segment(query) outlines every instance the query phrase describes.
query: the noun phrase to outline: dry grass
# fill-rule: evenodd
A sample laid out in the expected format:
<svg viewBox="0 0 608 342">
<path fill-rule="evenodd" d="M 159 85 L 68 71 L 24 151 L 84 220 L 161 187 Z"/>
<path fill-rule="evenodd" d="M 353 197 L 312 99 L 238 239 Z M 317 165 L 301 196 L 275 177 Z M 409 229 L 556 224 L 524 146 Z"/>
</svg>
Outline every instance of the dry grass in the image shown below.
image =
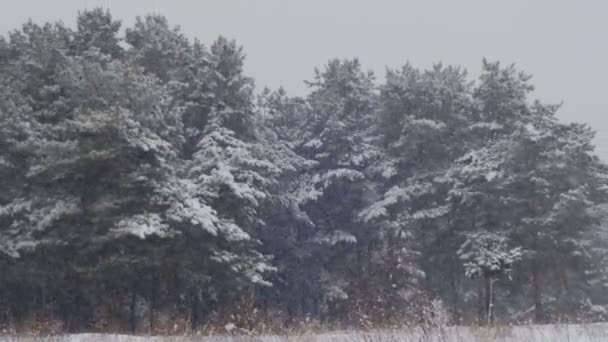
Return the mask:
<svg viewBox="0 0 608 342">
<path fill-rule="evenodd" d="M 93 334 L 61 335 L 43 337 L 13 336 L 6 336 L 0 337 L 0 341 L 15 342 L 95 342 L 99 341 L 140 342 L 146 341 L 159 342 L 188 342 L 192 341 L 217 342 L 411 342 L 488 342 L 492 341 L 507 342 L 595 342 L 608 341 L 608 324 L 590 324 L 584 325 L 502 326 L 489 328 L 479 327 L 452 327 L 425 329 L 421 327 L 390 331 L 354 332 L 347 331 L 290 335 L 265 335 L 257 336 L 235 335 L 220 335 L 206 336 L 190 335 L 161 337 Z"/>
</svg>

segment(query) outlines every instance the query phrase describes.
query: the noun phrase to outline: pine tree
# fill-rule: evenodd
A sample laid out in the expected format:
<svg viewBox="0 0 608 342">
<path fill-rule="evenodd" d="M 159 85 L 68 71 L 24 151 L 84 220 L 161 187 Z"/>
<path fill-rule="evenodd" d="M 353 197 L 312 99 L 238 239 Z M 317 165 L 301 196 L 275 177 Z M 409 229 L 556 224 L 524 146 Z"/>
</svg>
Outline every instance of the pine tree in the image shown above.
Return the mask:
<svg viewBox="0 0 608 342">
<path fill-rule="evenodd" d="M 118 36 L 122 22 L 113 19 L 109 11 L 101 8 L 96 8 L 91 10 L 87 10 L 78 13 L 77 20 L 77 28 L 73 36 L 72 46 L 76 54 L 80 54 L 87 50 L 94 48 L 98 49 L 101 53 L 111 56 L 113 58 L 119 58 L 124 54 L 124 50 L 120 45 L 120 40 Z"/>
<path fill-rule="evenodd" d="M 387 259 L 380 265 L 399 282 L 394 280 L 388 283 L 392 288 L 385 288 L 383 292 L 388 293 L 399 291 L 410 295 L 423 292 L 426 284 L 433 284 L 438 287 L 447 286 L 453 295 L 458 291 L 454 286 L 457 275 L 452 273 L 459 268 L 453 265 L 454 234 L 447 223 L 451 207 L 446 200 L 449 181 L 445 176 L 446 170 L 463 151 L 464 127 L 472 106 L 470 86 L 466 79 L 466 73 L 458 68 L 436 65 L 433 69 L 422 72 L 406 64 L 401 70 L 388 70 L 385 84 L 381 87 L 378 130 L 384 154 L 370 170 L 374 176 L 380 196 L 359 215 L 364 223 L 376 228 L 386 247 Z M 409 301 L 410 297 L 400 298 Z"/>
<path fill-rule="evenodd" d="M 0 326 L 39 317 L 58 317 L 66 331 L 97 329 L 110 316 L 121 323 L 120 330 L 138 331 L 145 315 L 152 332 L 159 312 L 176 320 L 189 319 L 193 331 L 203 322 L 211 326 L 229 317 L 253 332 L 258 319 L 283 319 L 287 325 L 310 319 L 328 323 L 369 328 L 406 322 L 433 323 L 436 308 L 448 307 L 456 324 L 473 320 L 476 309 L 480 320 L 546 321 L 605 318 L 606 248 L 607 167 L 594 155 L 593 131 L 586 125 L 561 123 L 556 116 L 559 106 L 532 102 L 530 76 L 510 66 L 484 60 L 479 81 L 470 82 L 464 69 L 439 64 L 424 72 L 409 65 L 387 71 L 385 82 L 377 87 L 372 73 L 365 72 L 358 60 L 332 60 L 316 73 L 306 97 L 290 97 L 283 88 L 256 95 L 253 79 L 245 75 L 243 47 L 221 36 L 209 46 L 187 37 L 159 14 L 141 17 L 121 37 L 120 22 L 104 9 L 79 12 L 74 30 L 60 23 L 27 23 L 0 40 L 0 307 Z"/>
<path fill-rule="evenodd" d="M 154 74 L 164 82 L 167 82 L 173 78 L 175 72 L 191 63 L 192 48 L 187 38 L 180 32 L 179 27 L 170 28 L 166 18 L 159 15 L 148 15 L 143 18 L 137 17 L 133 28 L 126 28 L 125 41 L 134 48 L 129 50 L 129 58 L 133 59 L 135 63 L 143 67 L 145 71 Z"/>
<path fill-rule="evenodd" d="M 357 275 L 363 264 L 363 254 L 367 247 L 367 232 L 357 219 L 357 213 L 363 206 L 367 185 L 365 170 L 376 155 L 369 133 L 373 118 L 373 108 L 376 96 L 373 83 L 373 74 L 363 72 L 358 60 L 331 60 L 322 71 L 316 70 L 315 80 L 308 83 L 312 90 L 307 99 L 308 106 L 299 105 L 296 99 L 289 110 L 297 108 L 306 116 L 300 132 L 286 132 L 290 136 L 294 136 L 298 154 L 316 163 L 299 181 L 295 194 L 300 206 L 311 220 L 312 228 L 306 227 L 300 235 L 307 250 L 302 258 L 301 263 L 315 265 L 304 276 L 306 281 L 301 292 L 314 294 L 313 303 L 305 305 L 322 315 L 339 309 L 357 286 Z"/>
</svg>

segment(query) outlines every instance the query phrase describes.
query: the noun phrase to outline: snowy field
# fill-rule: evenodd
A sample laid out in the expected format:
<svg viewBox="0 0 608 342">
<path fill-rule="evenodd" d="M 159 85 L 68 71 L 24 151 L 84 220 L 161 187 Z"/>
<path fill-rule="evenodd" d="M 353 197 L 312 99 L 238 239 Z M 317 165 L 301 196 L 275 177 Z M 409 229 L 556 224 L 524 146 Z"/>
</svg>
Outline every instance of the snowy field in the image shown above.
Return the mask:
<svg viewBox="0 0 608 342">
<path fill-rule="evenodd" d="M 357 332 L 342 332 L 289 336 L 211 336 L 207 337 L 199 336 L 156 337 L 144 336 L 113 335 L 95 334 L 82 334 L 48 337 L 18 337 L 6 336 L 0 337 L 0 341 L 21 342 L 91 342 L 100 341 L 141 342 L 145 341 L 162 342 L 195 341 L 222 342 L 364 342 L 484 342 L 496 341 L 507 342 L 592 342 L 608 341 L 608 323 L 603 324 L 575 325 L 553 325 L 486 328 L 451 327 L 429 331 L 422 329 L 415 329 L 400 331 L 355 333 Z"/>
</svg>

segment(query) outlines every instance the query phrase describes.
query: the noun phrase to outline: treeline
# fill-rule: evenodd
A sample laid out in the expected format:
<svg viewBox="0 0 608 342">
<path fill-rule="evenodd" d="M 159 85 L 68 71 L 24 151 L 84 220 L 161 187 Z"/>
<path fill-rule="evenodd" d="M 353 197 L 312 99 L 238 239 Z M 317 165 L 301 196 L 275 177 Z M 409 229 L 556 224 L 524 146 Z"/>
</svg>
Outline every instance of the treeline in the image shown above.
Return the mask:
<svg viewBox="0 0 608 342">
<path fill-rule="evenodd" d="M 583 124 L 559 122 L 554 116 L 559 106 L 530 101 L 530 77 L 513 66 L 484 61 L 479 79 L 473 82 L 462 68 L 439 65 L 423 71 L 410 65 L 388 70 L 381 84 L 355 60 L 332 60 L 315 72 L 307 97 L 289 97 L 283 89 L 254 92 L 254 81 L 243 73 L 244 50 L 233 41 L 220 37 L 209 46 L 188 38 L 159 14 L 141 17 L 121 35 L 121 24 L 103 9 L 80 12 L 75 30 L 60 23 L 37 24 L 29 22 L 0 40 L 0 325 L 10 329 L 24 322 L 54 321 L 65 331 L 99 330 L 150 331 L 180 327 L 197 330 L 215 326 L 246 329 L 294 327 L 299 324 L 369 327 L 425 323 L 443 317 L 453 324 L 498 320 L 511 322 L 604 319 L 607 250 L 604 226 L 607 178 L 606 168 L 594 154 L 593 131 Z"/>
</svg>

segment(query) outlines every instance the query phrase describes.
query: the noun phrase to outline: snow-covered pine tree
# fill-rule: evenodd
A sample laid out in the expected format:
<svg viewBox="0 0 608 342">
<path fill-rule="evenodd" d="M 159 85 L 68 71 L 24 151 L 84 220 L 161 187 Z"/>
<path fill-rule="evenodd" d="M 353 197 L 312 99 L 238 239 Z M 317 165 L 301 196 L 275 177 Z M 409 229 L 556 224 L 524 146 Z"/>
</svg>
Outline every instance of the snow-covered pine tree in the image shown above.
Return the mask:
<svg viewBox="0 0 608 342">
<path fill-rule="evenodd" d="M 446 224 L 451 205 L 446 201 L 449 181 L 445 176 L 446 169 L 463 152 L 463 128 L 473 105 L 470 88 L 465 72 L 457 68 L 435 65 L 433 69 L 421 72 L 408 64 L 399 70 L 388 70 L 385 84 L 381 86 L 378 129 L 384 154 L 370 170 L 374 178 L 376 186 L 381 195 L 360 214 L 361 221 L 375 230 L 385 257 L 378 266 L 393 279 L 385 284 L 393 287 L 382 289 L 382 293 L 402 293 L 401 302 L 408 302 L 411 296 L 424 290 L 426 284 L 432 284 L 453 294 L 457 292 L 455 285 L 456 276 L 453 258 L 449 252 L 454 242 L 453 233 Z"/>
<path fill-rule="evenodd" d="M 312 92 L 305 98 L 290 98 L 283 89 L 264 93 L 254 102 L 253 79 L 244 76 L 242 47 L 222 37 L 209 47 L 188 38 L 159 14 L 140 18 L 120 37 L 120 23 L 102 8 L 79 13 L 74 30 L 60 23 L 39 25 L 29 22 L 0 40 L 0 307 L 0 325 L 38 317 L 59 317 L 67 330 L 88 328 L 112 316 L 134 331 L 145 314 L 152 330 L 158 310 L 176 319 L 190 318 L 193 328 L 215 310 L 219 317 L 230 317 L 231 302 L 247 294 L 256 315 L 288 312 L 290 322 L 308 318 L 351 324 L 403 322 L 403 314 L 420 302 L 443 303 L 465 319 L 473 318 L 476 297 L 485 321 L 490 294 L 500 300 L 495 317 L 521 320 L 536 307 L 537 319 L 557 319 L 560 313 L 573 318 L 577 307 L 590 312 L 605 294 L 606 253 L 602 211 L 606 200 L 606 167 L 593 154 L 592 131 L 583 125 L 559 123 L 554 114 L 558 107 L 529 102 L 530 77 L 513 67 L 484 61 L 479 82 L 471 85 L 462 69 L 438 65 L 424 72 L 409 66 L 387 72 L 386 82 L 377 91 L 372 74 L 365 73 L 357 60 L 331 60 L 310 84 Z M 521 245 L 523 258 L 512 269 L 513 281 L 505 282 L 493 273 Z M 495 281 L 496 292 L 466 279 L 467 268 Z"/>
<path fill-rule="evenodd" d="M 287 191 L 291 179 L 287 176 L 297 174 L 307 162 L 292 152 L 288 144 L 280 140 L 273 131 L 264 126 L 264 118 L 255 106 L 252 79 L 243 74 L 244 54 L 236 42 L 220 37 L 212 44 L 207 57 L 205 80 L 209 95 L 201 97 L 209 111 L 193 112 L 188 118 L 189 122 L 199 122 L 205 125 L 191 128 L 199 133 L 189 136 L 201 138 L 188 148 L 193 152 L 192 159 L 186 162 L 185 177 L 191 181 L 200 195 L 224 222 L 229 229 L 223 237 L 231 247 L 230 253 L 220 252 L 212 258 L 227 262 L 235 276 L 233 281 L 224 285 L 224 290 L 235 286 L 239 288 L 248 284 L 271 285 L 265 277 L 276 268 L 271 265 L 269 257 L 260 253 L 261 249 L 272 253 L 277 245 L 267 239 L 281 231 L 273 231 L 267 220 L 278 214 L 284 215 L 290 211 L 300 212 L 294 199 Z M 269 247 L 259 246 L 259 239 L 266 237 Z M 197 114 L 204 115 L 203 120 L 198 121 Z"/>
<path fill-rule="evenodd" d="M 597 158 L 592 153 L 592 142 L 593 133 L 587 126 L 576 124 L 561 124 L 554 121 L 555 107 L 536 104 L 532 109 L 535 120 L 515 133 L 515 139 L 518 143 L 509 172 L 511 177 L 505 182 L 505 187 L 513 192 L 519 203 L 519 224 L 513 227 L 511 234 L 513 240 L 524 248 L 523 259 L 532 281 L 535 307 L 535 320 L 540 321 L 547 320 L 543 304 L 554 293 L 580 299 L 586 295 L 582 289 L 567 285 L 572 277 L 581 277 L 588 266 L 584 265 L 582 256 L 589 253 L 584 242 L 584 235 L 593 227 L 594 219 L 587 210 L 596 204 L 597 194 L 596 185 L 601 184 L 601 180 L 597 178 Z M 558 298 L 553 304 L 554 307 L 566 302 Z M 558 282 L 547 282 L 548 277 L 554 277 Z"/>
<path fill-rule="evenodd" d="M 470 278 L 482 278 L 484 285 L 485 298 L 484 309 L 487 318 L 486 323 L 491 325 L 494 321 L 494 313 L 495 299 L 494 284 L 496 280 L 505 275 L 509 275 L 513 267 L 514 263 L 520 260 L 522 255 L 521 248 L 517 247 L 508 246 L 508 238 L 492 232 L 482 231 L 483 232 L 471 233 L 466 234 L 467 237 L 458 252 L 459 257 L 464 263 L 465 275 Z"/>
<path fill-rule="evenodd" d="M 125 41 L 134 48 L 128 50 L 128 58 L 132 59 L 135 64 L 143 67 L 146 72 L 152 73 L 165 82 L 172 81 L 175 73 L 181 71 L 182 68 L 191 65 L 192 47 L 188 40 L 178 27 L 171 28 L 166 18 L 160 15 L 147 15 L 144 17 L 137 17 L 134 26 L 126 29 L 125 36 Z"/>
<path fill-rule="evenodd" d="M 558 124 L 554 114 L 558 107 L 528 102 L 527 95 L 533 88 L 528 84 L 529 76 L 519 72 L 512 66 L 502 68 L 498 63 L 485 62 L 480 82 L 475 91 L 475 98 L 478 102 L 475 114 L 478 121 L 470 125 L 469 151 L 455 163 L 449 173 L 453 186 L 450 192 L 450 200 L 454 203 L 452 212 L 460 223 L 461 231 L 497 233 L 510 238 L 510 244 L 523 247 L 521 268 L 516 269 L 515 275 L 522 277 L 515 283 L 528 285 L 532 289 L 536 321 L 544 320 L 542 290 L 553 287 L 542 280 L 543 276 L 554 275 L 559 279 L 566 280 L 569 267 L 577 258 L 570 253 L 583 255 L 582 246 L 572 245 L 573 241 L 580 241 L 593 222 L 586 209 L 601 197 L 595 193 L 593 184 L 599 183 L 597 158 L 592 155 L 591 132 L 583 126 Z M 487 292 L 485 301 L 480 290 L 479 295 L 480 303 L 487 302 Z M 487 315 L 480 309 L 481 320 Z"/>
<path fill-rule="evenodd" d="M 7 86 L 12 104 L 5 110 L 3 124 L 9 124 L 27 112 L 26 118 L 6 151 L 11 154 L 19 153 L 20 172 L 12 180 L 17 191 L 9 203 L 3 203 L 2 219 L 10 229 L 2 231 L 17 242 L 7 252 L 21 263 L 35 263 L 29 270 L 39 274 L 37 281 L 44 285 L 50 282 L 68 287 L 79 286 L 73 306 L 81 305 L 88 281 L 104 276 L 102 270 L 107 266 L 119 274 L 130 264 L 135 266 L 147 258 L 120 257 L 120 251 L 128 251 L 132 257 L 142 257 L 146 249 L 131 250 L 122 244 L 123 236 L 136 236 L 143 239 L 149 236 L 167 237 L 172 235 L 171 229 L 160 217 L 160 207 L 151 200 L 159 185 L 171 171 L 170 159 L 175 157 L 175 121 L 165 107 L 166 96 L 154 77 L 143 76 L 138 69 L 127 66 L 94 48 L 89 49 L 79 56 L 68 56 L 69 40 L 63 35 L 57 40 L 57 31 L 49 24 L 42 28 L 29 24 L 20 32 L 14 33 L 11 43 L 14 53 L 10 61 L 13 66 L 12 72 L 4 75 L 10 82 Z M 58 295 L 57 300 L 66 304 L 63 313 L 69 330 L 74 319 L 81 319 L 78 310 Z"/>
<path fill-rule="evenodd" d="M 314 228 L 302 231 L 300 238 L 307 246 L 302 263 L 314 265 L 308 272 L 307 280 L 301 293 L 309 298 L 302 298 L 309 310 L 326 313 L 349 296 L 348 286 L 354 287 L 361 270 L 359 262 L 353 262 L 366 248 L 366 237 L 368 233 L 357 219 L 357 214 L 363 205 L 363 194 L 367 188 L 365 169 L 376 154 L 369 135 L 373 120 L 373 109 L 376 97 L 372 74 L 363 71 L 358 60 L 331 60 L 322 71 L 316 70 L 315 80 L 308 83 L 312 90 L 307 99 L 308 108 L 300 112 L 306 116 L 300 134 L 296 134 L 296 152 L 317 164 L 304 174 L 296 191 L 299 204 L 311 220 Z"/>
<path fill-rule="evenodd" d="M 114 20 L 109 11 L 101 8 L 95 8 L 90 10 L 86 10 L 78 13 L 77 20 L 77 27 L 73 34 L 73 38 L 70 46 L 75 50 L 75 54 L 80 54 L 87 50 L 94 48 L 98 49 L 102 53 L 110 56 L 113 58 L 119 58 L 124 54 L 124 50 L 120 45 L 120 39 L 118 36 L 122 23 L 118 20 Z"/>
<path fill-rule="evenodd" d="M 467 234 L 485 232 L 492 234 L 500 233 L 512 224 L 513 216 L 504 202 L 511 200 L 503 191 L 502 176 L 507 177 L 501 165 L 510 158 L 510 150 L 513 144 L 510 137 L 517 122 L 528 122 L 530 116 L 526 97 L 532 88 L 528 82 L 529 76 L 516 70 L 514 66 L 501 67 L 499 63 L 493 63 L 483 60 L 482 72 L 478 83 L 472 91 L 472 105 L 463 133 L 462 145 L 465 152 L 452 163 L 446 173 L 446 177 L 449 181 L 447 200 L 451 205 L 449 227 L 452 237 L 452 245 L 444 252 L 454 260 L 459 260 L 456 256 L 461 244 L 465 243 Z M 477 295 L 478 321 L 487 320 L 487 294 L 482 283 L 476 289 Z M 460 292 L 464 294 L 474 291 L 472 285 L 462 281 Z M 462 299 L 455 299 L 452 304 L 459 308 L 466 304 Z M 451 266 L 462 274 L 465 272 L 457 266 Z"/>
</svg>

